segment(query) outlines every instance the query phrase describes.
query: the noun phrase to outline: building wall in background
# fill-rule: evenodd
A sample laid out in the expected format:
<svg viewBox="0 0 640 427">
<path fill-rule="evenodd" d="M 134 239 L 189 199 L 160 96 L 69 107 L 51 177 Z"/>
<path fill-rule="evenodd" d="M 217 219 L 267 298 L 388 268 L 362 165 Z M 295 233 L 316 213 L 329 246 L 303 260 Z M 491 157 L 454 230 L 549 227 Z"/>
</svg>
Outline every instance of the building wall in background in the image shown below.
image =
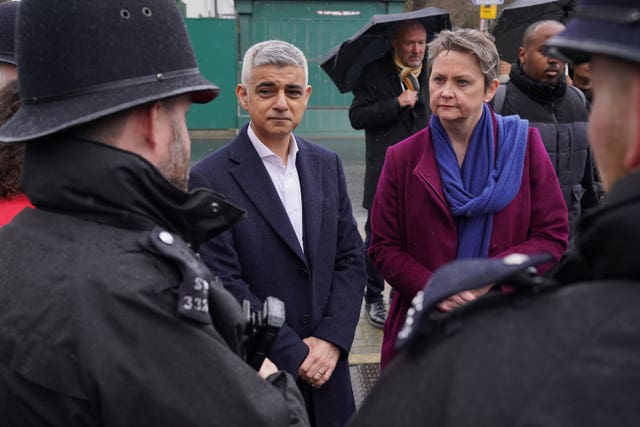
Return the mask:
<svg viewBox="0 0 640 427">
<path fill-rule="evenodd" d="M 238 126 L 238 108 L 235 95 L 235 89 L 237 82 L 238 46 L 237 37 L 236 19 L 202 18 L 197 19 L 187 18 L 185 22 L 194 50 L 199 67 L 204 76 L 219 87 L 221 91 L 217 98 L 208 104 L 193 104 L 187 118 L 188 128 L 192 131 L 205 131 L 228 132 L 233 133 Z"/>
<path fill-rule="evenodd" d="M 212 133 L 232 133 L 249 121 L 247 113 L 238 106 L 235 97 L 235 88 L 239 78 L 243 53 L 253 44 L 268 39 L 279 39 L 287 41 L 299 47 L 307 57 L 309 69 L 309 83 L 313 88 L 309 106 L 297 131 L 302 136 L 360 136 L 363 132 L 352 130 L 348 118 L 348 109 L 352 100 L 352 93 L 341 94 L 320 66 L 328 51 L 353 35 L 368 22 L 373 14 L 402 12 L 403 0 L 338 0 L 334 1 L 298 0 L 235 0 L 236 19 L 212 18 L 186 18 L 185 20 L 199 65 L 204 75 L 221 88 L 221 95 L 208 105 L 194 105 L 188 117 L 188 125 L 191 132 Z M 187 16 L 191 15 L 198 4 L 215 0 L 182 0 L 187 6 Z"/>
<path fill-rule="evenodd" d="M 235 19 L 235 5 L 234 0 L 182 0 L 182 2 L 186 4 L 186 18 L 226 18 Z"/>
<path fill-rule="evenodd" d="M 302 122 L 297 130 L 297 134 L 309 136 L 359 135 L 361 131 L 355 131 L 351 128 L 348 118 L 348 109 L 352 99 L 352 93 L 341 94 L 325 72 L 320 68 L 320 64 L 330 49 L 352 36 L 367 23 L 373 14 L 402 12 L 403 0 L 370 1 L 366 0 L 336 1 L 244 0 L 235 0 L 238 14 L 240 51 L 244 53 L 250 45 L 263 40 L 272 39 L 282 39 L 299 47 L 307 57 L 309 69 L 309 81 L 313 89 L 309 105 Z M 240 113 L 239 124 L 247 123 L 248 118 L 244 111 Z"/>
</svg>

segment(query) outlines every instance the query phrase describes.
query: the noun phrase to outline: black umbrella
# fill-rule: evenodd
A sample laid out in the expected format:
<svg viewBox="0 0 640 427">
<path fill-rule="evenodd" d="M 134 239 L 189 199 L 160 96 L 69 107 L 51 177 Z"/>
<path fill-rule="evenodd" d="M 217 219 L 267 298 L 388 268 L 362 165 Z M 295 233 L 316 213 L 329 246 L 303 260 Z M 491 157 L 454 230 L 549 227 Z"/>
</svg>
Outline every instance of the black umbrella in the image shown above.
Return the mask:
<svg viewBox="0 0 640 427">
<path fill-rule="evenodd" d="M 493 29 L 492 33 L 495 38 L 495 42 L 501 59 L 510 63 L 514 62 L 518 55 L 518 50 L 521 45 L 523 33 L 527 27 L 535 22 L 548 19 L 566 22 L 573 15 L 575 4 L 575 0 L 518 0 L 503 9 Z"/>
<path fill-rule="evenodd" d="M 331 49 L 320 65 L 323 70 L 327 73 L 342 93 L 350 92 L 357 83 L 363 69 L 368 64 L 384 56 L 391 48 L 391 40 L 395 28 L 398 22 L 409 20 L 417 20 L 421 22 L 427 31 L 427 41 L 432 40 L 435 34 L 443 29 L 451 29 L 449 11 L 433 7 L 428 7 L 417 11 L 392 14 L 378 14 L 373 16 L 368 23 L 349 39 Z"/>
</svg>

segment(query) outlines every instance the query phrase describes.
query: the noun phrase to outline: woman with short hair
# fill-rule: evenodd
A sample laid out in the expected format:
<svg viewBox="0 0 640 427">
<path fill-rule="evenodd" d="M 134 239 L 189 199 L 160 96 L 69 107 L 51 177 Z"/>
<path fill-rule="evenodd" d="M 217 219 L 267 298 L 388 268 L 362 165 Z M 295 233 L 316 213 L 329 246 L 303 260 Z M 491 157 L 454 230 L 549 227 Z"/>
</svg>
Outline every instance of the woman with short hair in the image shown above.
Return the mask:
<svg viewBox="0 0 640 427">
<path fill-rule="evenodd" d="M 429 91 L 432 114 L 428 127 L 388 149 L 373 205 L 371 218 L 372 238 L 369 254 L 377 269 L 395 290 L 384 332 L 381 360 L 381 369 L 395 356 L 394 343 L 415 295 L 424 288 L 437 268 L 456 259 L 479 257 L 502 257 L 514 253 L 532 254 L 549 253 L 555 260 L 541 267 L 541 272 L 548 268 L 566 251 L 568 235 L 568 222 L 566 208 L 555 172 L 537 130 L 517 116 L 503 117 L 494 113 L 489 106 L 498 85 L 499 56 L 491 36 L 474 29 L 442 30 L 428 46 Z M 484 295 L 492 286 L 453 295 L 437 304 L 441 311 L 451 311 Z"/>
</svg>

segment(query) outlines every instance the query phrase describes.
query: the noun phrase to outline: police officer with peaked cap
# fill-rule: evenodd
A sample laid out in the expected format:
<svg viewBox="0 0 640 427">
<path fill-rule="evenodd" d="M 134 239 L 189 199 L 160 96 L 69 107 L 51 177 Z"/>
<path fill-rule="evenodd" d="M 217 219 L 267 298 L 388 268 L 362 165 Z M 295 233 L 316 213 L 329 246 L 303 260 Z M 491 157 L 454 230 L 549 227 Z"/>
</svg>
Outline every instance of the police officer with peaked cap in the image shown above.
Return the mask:
<svg viewBox="0 0 640 427">
<path fill-rule="evenodd" d="M 265 426 L 308 425 L 302 398 L 292 378 L 267 360 L 257 373 L 240 358 L 244 327 L 241 307 L 191 250 L 242 217 L 243 211 L 226 202 L 223 196 L 206 191 L 185 192 L 191 147 L 184 118 L 192 102 L 210 102 L 220 90 L 200 74 L 182 19 L 173 0 L 22 0 L 18 9 L 16 50 L 22 106 L 0 130 L 0 142 L 26 143 L 22 188 L 36 208 L 21 211 L 12 223 L 0 229 L 0 418 L 2 426 Z"/>
<path fill-rule="evenodd" d="M 578 426 L 636 426 L 640 418 L 640 269 L 637 243 L 640 239 L 640 66 L 640 7 L 637 0 L 579 0 L 576 14 L 564 31 L 547 42 L 550 53 L 575 62 L 590 60 L 593 77 L 594 102 L 589 123 L 590 142 L 599 165 L 607 195 L 602 206 L 582 219 L 576 233 L 576 250 L 571 268 L 560 269 L 561 277 L 551 280 L 528 275 L 527 271 L 539 261 L 527 258 L 503 260 L 463 260 L 446 266 L 431 279 L 445 283 L 438 289 L 474 287 L 487 283 L 503 283 L 515 285 L 514 293 L 503 295 L 490 295 L 449 314 L 439 313 L 431 309 L 425 293 L 416 299 L 398 343 L 404 350 L 384 372 L 366 398 L 351 426 Z"/>
</svg>

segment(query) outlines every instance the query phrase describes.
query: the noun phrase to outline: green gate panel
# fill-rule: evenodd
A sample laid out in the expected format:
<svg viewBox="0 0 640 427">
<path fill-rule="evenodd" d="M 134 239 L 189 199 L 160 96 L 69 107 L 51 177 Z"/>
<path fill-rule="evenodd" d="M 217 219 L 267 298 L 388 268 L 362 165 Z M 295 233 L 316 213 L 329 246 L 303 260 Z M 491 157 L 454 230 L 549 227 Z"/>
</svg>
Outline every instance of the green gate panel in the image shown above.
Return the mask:
<svg viewBox="0 0 640 427">
<path fill-rule="evenodd" d="M 235 93 L 235 89 L 237 82 L 238 46 L 237 37 L 237 21 L 232 19 L 208 18 L 186 18 L 185 22 L 194 50 L 199 67 L 203 75 L 221 89 L 220 95 L 214 100 L 207 104 L 193 104 L 187 117 L 187 125 L 190 130 L 225 130 L 237 128 L 237 103 Z"/>
</svg>

